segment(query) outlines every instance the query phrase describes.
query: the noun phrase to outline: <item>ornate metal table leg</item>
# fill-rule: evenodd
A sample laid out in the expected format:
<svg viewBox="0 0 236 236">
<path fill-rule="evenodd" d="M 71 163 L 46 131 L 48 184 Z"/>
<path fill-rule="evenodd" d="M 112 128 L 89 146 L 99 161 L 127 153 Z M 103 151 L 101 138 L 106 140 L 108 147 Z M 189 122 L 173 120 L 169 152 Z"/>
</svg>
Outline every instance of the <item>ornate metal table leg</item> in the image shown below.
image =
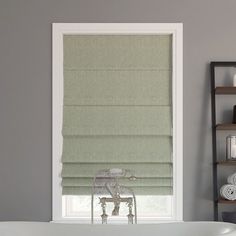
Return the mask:
<svg viewBox="0 0 236 236">
<path fill-rule="evenodd" d="M 119 199 L 115 199 L 114 204 L 114 208 L 112 212 L 112 216 L 118 216 L 119 215 L 120 203 Z"/>
<path fill-rule="evenodd" d="M 102 224 L 107 224 L 107 220 L 108 216 L 106 213 L 106 203 L 105 199 L 101 198 L 100 201 L 102 208 L 102 210 L 103 214 L 101 216 L 102 220 Z"/>
<path fill-rule="evenodd" d="M 132 205 L 132 200 L 131 198 L 128 202 L 129 214 L 127 215 L 128 219 L 128 224 L 133 224 L 133 220 L 134 216 L 132 213 L 132 209 L 133 203 Z"/>
</svg>

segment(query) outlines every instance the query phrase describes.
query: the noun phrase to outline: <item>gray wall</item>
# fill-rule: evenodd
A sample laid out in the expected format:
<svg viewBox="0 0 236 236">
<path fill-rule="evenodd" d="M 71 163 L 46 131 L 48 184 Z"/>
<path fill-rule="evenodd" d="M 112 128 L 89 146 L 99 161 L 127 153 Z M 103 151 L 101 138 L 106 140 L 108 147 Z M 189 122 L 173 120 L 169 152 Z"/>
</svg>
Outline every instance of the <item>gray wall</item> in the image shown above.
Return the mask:
<svg viewBox="0 0 236 236">
<path fill-rule="evenodd" d="M 0 7 L 0 158 L 0 220 L 23 220 L 46 221 L 51 220 L 51 81 L 51 22 L 184 22 L 184 28 L 184 220 L 212 220 L 212 190 L 211 153 L 210 114 L 210 104 L 208 63 L 212 60 L 236 60 L 236 31 L 235 27 L 236 17 L 235 11 L 236 7 L 236 0 L 195 0 L 94 0 L 0 0 Z"/>
</svg>

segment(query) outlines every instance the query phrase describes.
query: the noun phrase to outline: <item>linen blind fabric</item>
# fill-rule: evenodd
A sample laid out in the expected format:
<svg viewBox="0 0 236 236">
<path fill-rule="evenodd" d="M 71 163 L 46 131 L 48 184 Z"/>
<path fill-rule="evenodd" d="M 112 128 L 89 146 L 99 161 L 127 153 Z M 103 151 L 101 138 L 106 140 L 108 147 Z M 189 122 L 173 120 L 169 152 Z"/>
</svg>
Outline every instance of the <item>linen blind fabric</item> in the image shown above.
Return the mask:
<svg viewBox="0 0 236 236">
<path fill-rule="evenodd" d="M 172 106 L 171 90 L 172 64 L 171 60 L 172 46 L 172 39 L 170 35 L 65 35 L 63 40 L 64 48 L 64 89 L 63 130 L 62 179 L 63 195 L 90 195 L 93 178 L 98 170 L 110 168 L 120 168 L 132 170 L 137 178 L 134 182 L 126 179 L 120 181 L 125 185 L 132 188 L 136 195 L 172 195 Z"/>
</svg>

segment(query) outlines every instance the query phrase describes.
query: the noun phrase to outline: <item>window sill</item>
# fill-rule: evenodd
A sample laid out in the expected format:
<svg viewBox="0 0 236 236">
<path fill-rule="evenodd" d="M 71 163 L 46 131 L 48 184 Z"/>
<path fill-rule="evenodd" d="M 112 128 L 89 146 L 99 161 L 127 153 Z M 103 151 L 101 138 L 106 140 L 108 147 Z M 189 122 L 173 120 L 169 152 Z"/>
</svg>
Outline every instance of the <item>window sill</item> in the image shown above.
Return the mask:
<svg viewBox="0 0 236 236">
<path fill-rule="evenodd" d="M 155 224 L 166 223 L 183 222 L 183 220 L 176 220 L 169 218 L 146 218 L 144 219 L 138 219 L 138 224 Z M 69 219 L 63 218 L 61 219 L 59 219 L 50 221 L 50 223 L 59 223 L 76 224 L 91 224 L 91 222 L 90 218 L 73 219 Z M 127 224 L 127 220 L 121 219 L 113 219 L 107 224 Z M 98 219 L 94 219 L 94 224 L 101 224 L 101 220 L 100 218 Z"/>
</svg>

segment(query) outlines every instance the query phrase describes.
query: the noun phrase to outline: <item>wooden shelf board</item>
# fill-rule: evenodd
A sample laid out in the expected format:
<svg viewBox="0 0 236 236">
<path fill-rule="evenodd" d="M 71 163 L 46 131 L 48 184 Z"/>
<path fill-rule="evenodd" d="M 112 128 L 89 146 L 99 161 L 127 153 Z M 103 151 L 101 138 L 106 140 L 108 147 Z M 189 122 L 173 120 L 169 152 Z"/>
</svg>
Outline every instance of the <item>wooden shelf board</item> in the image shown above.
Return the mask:
<svg viewBox="0 0 236 236">
<path fill-rule="evenodd" d="M 217 130 L 236 130 L 236 124 L 217 124 L 216 127 Z"/>
<path fill-rule="evenodd" d="M 215 88 L 215 92 L 216 94 L 220 94 L 224 95 L 222 94 L 236 95 L 236 87 L 232 87 L 234 86 L 230 87 L 217 87 Z"/>
<path fill-rule="evenodd" d="M 221 161 L 218 161 L 217 164 L 220 165 L 236 165 L 236 160 L 225 160 Z"/>
<path fill-rule="evenodd" d="M 222 198 L 218 199 L 218 201 L 216 202 L 223 204 L 236 204 L 236 200 L 232 201 L 224 199 L 220 199 Z"/>
</svg>

